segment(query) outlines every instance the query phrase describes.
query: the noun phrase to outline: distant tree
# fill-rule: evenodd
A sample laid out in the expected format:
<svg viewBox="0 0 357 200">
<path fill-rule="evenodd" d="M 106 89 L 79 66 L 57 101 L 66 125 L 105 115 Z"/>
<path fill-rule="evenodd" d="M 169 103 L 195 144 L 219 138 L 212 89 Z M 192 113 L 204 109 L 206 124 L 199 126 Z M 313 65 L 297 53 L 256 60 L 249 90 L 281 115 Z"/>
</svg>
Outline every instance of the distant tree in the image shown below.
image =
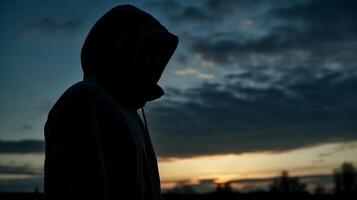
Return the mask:
<svg viewBox="0 0 357 200">
<path fill-rule="evenodd" d="M 215 193 L 226 194 L 232 193 L 233 191 L 233 190 L 230 183 L 220 183 L 218 184 L 217 184 L 215 189 Z"/>
<path fill-rule="evenodd" d="M 270 186 L 270 190 L 271 192 L 280 193 L 306 193 L 306 184 L 300 182 L 298 178 L 294 177 L 289 177 L 288 173 L 287 171 L 283 171 L 281 176 L 274 179 L 272 185 Z"/>
<path fill-rule="evenodd" d="M 333 175 L 334 175 L 335 191 L 337 193 L 348 193 L 357 192 L 356 171 L 352 163 L 350 163 L 346 162 L 342 164 L 340 168 L 334 170 Z"/>
<path fill-rule="evenodd" d="M 325 193 L 325 187 L 321 185 L 317 185 L 314 190 L 314 194 L 321 195 L 321 194 Z"/>
<path fill-rule="evenodd" d="M 36 193 L 40 193 L 39 187 L 38 186 L 34 187 L 34 188 L 33 192 Z"/>
<path fill-rule="evenodd" d="M 179 184 L 173 188 L 169 191 L 169 193 L 180 194 L 195 194 L 196 192 L 192 185 L 186 184 Z"/>
</svg>

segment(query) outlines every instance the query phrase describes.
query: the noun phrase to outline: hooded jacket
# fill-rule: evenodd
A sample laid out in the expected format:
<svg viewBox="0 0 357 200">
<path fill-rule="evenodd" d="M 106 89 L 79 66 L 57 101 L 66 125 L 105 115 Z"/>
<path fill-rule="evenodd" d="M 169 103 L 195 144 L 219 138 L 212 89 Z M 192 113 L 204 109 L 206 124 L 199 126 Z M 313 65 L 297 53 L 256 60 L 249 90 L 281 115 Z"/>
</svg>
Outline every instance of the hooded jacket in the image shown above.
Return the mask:
<svg viewBox="0 0 357 200">
<path fill-rule="evenodd" d="M 160 181 L 156 157 L 147 128 L 146 118 L 143 122 L 137 112 L 138 108 L 143 108 L 146 102 L 157 99 L 165 93 L 157 83 L 164 69 L 176 48 L 178 41 L 177 36 L 173 35 L 152 16 L 133 6 L 123 5 L 112 9 L 102 16 L 95 24 L 89 33 L 82 48 L 81 58 L 84 80 L 73 85 L 62 94 L 50 111 L 44 128 L 45 140 L 45 171 L 44 186 L 45 198 L 50 200 L 85 199 L 112 200 L 110 199 L 157 200 L 161 199 Z"/>
</svg>

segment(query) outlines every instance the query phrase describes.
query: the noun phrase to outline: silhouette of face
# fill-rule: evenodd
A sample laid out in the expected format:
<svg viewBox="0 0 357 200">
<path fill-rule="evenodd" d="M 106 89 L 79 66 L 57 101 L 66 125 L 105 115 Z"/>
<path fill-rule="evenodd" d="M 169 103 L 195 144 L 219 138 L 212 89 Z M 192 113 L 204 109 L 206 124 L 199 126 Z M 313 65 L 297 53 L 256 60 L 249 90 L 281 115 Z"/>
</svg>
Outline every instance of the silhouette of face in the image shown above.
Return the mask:
<svg viewBox="0 0 357 200">
<path fill-rule="evenodd" d="M 143 61 L 144 75 L 147 81 L 151 84 L 157 84 L 164 70 L 166 64 L 162 58 L 163 58 L 162 53 L 157 45 L 153 46 L 151 45 L 146 48 L 145 49 L 143 53 Z"/>
</svg>

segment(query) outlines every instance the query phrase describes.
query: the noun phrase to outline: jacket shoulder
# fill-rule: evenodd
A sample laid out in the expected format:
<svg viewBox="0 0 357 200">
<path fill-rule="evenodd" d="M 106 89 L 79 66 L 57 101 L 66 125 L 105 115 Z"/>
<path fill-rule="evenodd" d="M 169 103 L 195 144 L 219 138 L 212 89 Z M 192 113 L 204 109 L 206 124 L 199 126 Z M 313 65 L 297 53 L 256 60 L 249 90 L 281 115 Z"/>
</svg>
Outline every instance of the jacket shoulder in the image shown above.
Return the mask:
<svg viewBox="0 0 357 200">
<path fill-rule="evenodd" d="M 59 98 L 50 110 L 49 115 L 50 116 L 54 113 L 60 110 L 65 106 L 70 105 L 74 103 L 80 103 L 80 101 L 83 105 L 87 100 L 90 100 L 91 95 L 89 90 L 80 82 L 78 82 L 69 87 Z"/>
<path fill-rule="evenodd" d="M 81 113 L 85 113 L 93 108 L 92 106 L 98 107 L 97 111 L 104 112 L 114 112 L 119 110 L 122 111 L 121 106 L 117 104 L 110 94 L 102 88 L 96 84 L 86 81 L 81 81 L 74 84 L 67 89 L 59 98 L 51 109 L 48 115 L 47 123 L 58 116 L 65 116 L 67 111 L 72 114 L 77 112 Z M 123 119 L 122 112 L 118 112 L 121 119 Z"/>
</svg>

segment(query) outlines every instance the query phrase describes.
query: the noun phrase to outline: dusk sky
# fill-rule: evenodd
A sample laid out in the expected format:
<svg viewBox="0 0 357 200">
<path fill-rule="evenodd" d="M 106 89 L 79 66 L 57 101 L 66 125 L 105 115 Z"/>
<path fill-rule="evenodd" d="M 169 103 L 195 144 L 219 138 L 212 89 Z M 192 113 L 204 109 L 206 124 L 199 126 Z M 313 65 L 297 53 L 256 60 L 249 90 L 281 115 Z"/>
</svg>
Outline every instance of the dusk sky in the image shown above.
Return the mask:
<svg viewBox="0 0 357 200">
<path fill-rule="evenodd" d="M 265 182 L 254 181 L 276 176 L 283 170 L 287 170 L 294 176 L 319 176 L 315 179 L 328 187 L 332 180 L 325 177 L 344 162 L 350 162 L 357 166 L 357 64 L 357 1 L 350 0 L 180 0 L 111 1 L 89 0 L 1 0 L 0 5 L 0 190 L 31 190 L 36 187 L 42 188 L 43 164 L 43 128 L 48 112 L 54 103 L 67 88 L 82 79 L 80 51 L 85 38 L 94 22 L 112 7 L 122 4 L 132 4 L 150 13 L 180 39 L 178 47 L 159 82 L 167 94 L 160 99 L 146 105 L 148 124 L 155 149 L 159 157 L 159 166 L 163 188 L 169 188 L 179 184 L 190 184 L 203 191 L 216 183 L 230 181 L 236 182 L 236 188 L 266 187 Z"/>
</svg>

